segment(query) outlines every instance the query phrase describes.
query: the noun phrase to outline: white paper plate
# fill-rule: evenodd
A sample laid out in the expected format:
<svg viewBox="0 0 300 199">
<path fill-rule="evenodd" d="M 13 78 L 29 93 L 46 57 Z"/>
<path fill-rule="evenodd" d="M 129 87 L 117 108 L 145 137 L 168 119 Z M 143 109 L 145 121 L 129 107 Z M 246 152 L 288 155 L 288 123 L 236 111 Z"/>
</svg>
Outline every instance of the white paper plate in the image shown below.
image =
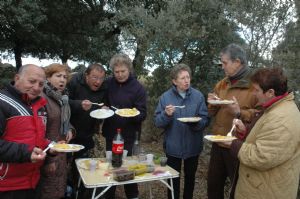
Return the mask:
<svg viewBox="0 0 300 199">
<path fill-rule="evenodd" d="M 90 116 L 97 119 L 104 119 L 110 117 L 114 115 L 114 111 L 109 109 L 98 109 L 96 110 L 95 110 L 91 112 L 90 111 Z"/>
<path fill-rule="evenodd" d="M 117 109 L 115 112 L 116 114 L 122 117 L 134 117 L 140 114 L 140 111 L 136 109 L 126 108 L 122 108 L 124 109 Z"/>
<path fill-rule="evenodd" d="M 207 135 L 205 136 L 204 137 L 204 138 L 212 142 L 226 142 L 231 141 L 237 139 L 237 138 L 233 136 L 229 136 L 213 135 Z"/>
<path fill-rule="evenodd" d="M 76 152 L 81 150 L 85 148 L 83 145 L 73 144 L 55 144 L 55 145 L 51 147 L 53 149 L 58 152 Z"/>
<path fill-rule="evenodd" d="M 232 104 L 235 102 L 232 100 L 208 100 L 208 103 L 215 105 L 220 104 Z"/>
<path fill-rule="evenodd" d="M 80 159 L 77 163 L 79 166 L 80 167 L 87 170 L 90 170 L 90 161 L 93 160 L 97 161 L 96 166 L 95 170 L 96 169 L 100 169 L 107 170 L 109 166 L 109 163 L 107 162 L 105 162 L 99 159 L 91 159 L 87 158 L 85 159 Z"/>
<path fill-rule="evenodd" d="M 178 118 L 176 119 L 182 122 L 197 122 L 201 120 L 201 118 L 199 117 L 180 117 L 182 118 Z"/>
</svg>

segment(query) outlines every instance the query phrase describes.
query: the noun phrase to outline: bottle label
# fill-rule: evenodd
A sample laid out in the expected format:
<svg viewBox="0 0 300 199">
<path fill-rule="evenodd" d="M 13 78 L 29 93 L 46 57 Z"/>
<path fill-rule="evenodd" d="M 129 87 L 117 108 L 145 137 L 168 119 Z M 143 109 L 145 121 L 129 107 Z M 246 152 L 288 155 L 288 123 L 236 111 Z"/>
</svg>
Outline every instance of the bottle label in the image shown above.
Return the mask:
<svg viewBox="0 0 300 199">
<path fill-rule="evenodd" d="M 122 154 L 123 153 L 124 143 L 117 143 L 119 144 L 113 143 L 112 150 L 113 153 L 118 154 Z"/>
</svg>

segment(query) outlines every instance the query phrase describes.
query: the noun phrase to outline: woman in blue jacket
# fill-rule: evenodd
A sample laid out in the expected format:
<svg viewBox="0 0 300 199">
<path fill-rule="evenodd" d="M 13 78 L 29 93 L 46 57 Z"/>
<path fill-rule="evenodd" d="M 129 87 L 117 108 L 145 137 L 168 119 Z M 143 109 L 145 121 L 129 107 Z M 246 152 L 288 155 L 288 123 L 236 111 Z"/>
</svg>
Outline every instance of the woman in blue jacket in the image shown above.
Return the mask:
<svg viewBox="0 0 300 199">
<path fill-rule="evenodd" d="M 192 199 L 193 197 L 194 184 L 195 180 L 195 174 L 197 169 L 199 153 L 201 153 L 203 146 L 203 131 L 209 122 L 207 108 L 205 103 L 205 99 L 202 93 L 194 88 L 190 87 L 191 75 L 191 69 L 186 64 L 176 64 L 171 72 L 171 76 L 173 85 L 169 90 L 162 94 L 155 112 L 155 124 L 156 126 L 164 129 L 164 149 L 168 158 L 167 165 L 168 165 L 176 170 L 180 173 L 182 160 L 184 163 L 184 188 L 183 199 Z M 180 178 L 176 178 L 174 181 L 174 195 L 176 199 L 180 197 Z M 177 119 L 184 117 L 200 117 L 201 119 L 195 122 L 182 122 Z M 179 108 L 174 106 L 184 106 L 184 108 Z M 168 192 L 168 197 L 171 198 L 170 192 Z"/>
</svg>

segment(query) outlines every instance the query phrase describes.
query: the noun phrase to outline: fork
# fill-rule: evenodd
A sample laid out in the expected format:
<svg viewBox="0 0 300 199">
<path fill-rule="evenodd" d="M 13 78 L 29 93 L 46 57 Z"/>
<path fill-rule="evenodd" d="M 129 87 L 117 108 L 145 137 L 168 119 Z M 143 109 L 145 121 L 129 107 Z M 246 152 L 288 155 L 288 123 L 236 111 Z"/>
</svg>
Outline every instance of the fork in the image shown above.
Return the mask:
<svg viewBox="0 0 300 199">
<path fill-rule="evenodd" d="M 110 107 L 116 110 L 117 110 L 119 109 L 113 106 Z"/>
<path fill-rule="evenodd" d="M 228 134 L 227 132 L 227 136 L 232 136 L 232 133 L 236 126 L 234 123 L 230 131 L 229 132 Z"/>
<path fill-rule="evenodd" d="M 185 108 L 185 105 L 181 105 L 183 106 L 174 106 L 172 107 L 181 108 Z"/>
<path fill-rule="evenodd" d="M 103 103 L 91 103 L 94 105 L 103 106 L 105 104 Z"/>
<path fill-rule="evenodd" d="M 56 142 L 52 141 L 53 142 L 50 142 L 48 146 L 46 146 L 48 147 L 44 149 L 43 152 L 45 153 L 52 147 L 53 147 Z"/>
<path fill-rule="evenodd" d="M 212 95 L 217 99 L 215 100 L 220 100 L 222 99 L 215 94 Z"/>
</svg>

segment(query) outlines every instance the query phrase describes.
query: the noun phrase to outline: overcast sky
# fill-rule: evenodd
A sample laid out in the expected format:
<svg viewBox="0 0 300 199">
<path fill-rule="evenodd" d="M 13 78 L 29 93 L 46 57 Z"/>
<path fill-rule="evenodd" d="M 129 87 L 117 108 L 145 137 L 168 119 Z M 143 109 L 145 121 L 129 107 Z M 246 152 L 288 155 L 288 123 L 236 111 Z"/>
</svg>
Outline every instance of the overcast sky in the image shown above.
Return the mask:
<svg viewBox="0 0 300 199">
<path fill-rule="evenodd" d="M 53 63 L 61 63 L 61 61 L 60 60 L 46 59 L 42 59 L 34 58 L 30 56 L 28 57 L 23 57 L 22 60 L 22 65 L 29 64 L 34 64 L 40 66 L 45 66 L 49 65 Z M 15 60 L 11 58 L 6 58 L 0 57 L 2 63 L 8 63 L 13 65 L 13 66 L 17 65 L 15 63 Z M 87 66 L 89 64 L 82 62 L 76 62 L 69 60 L 68 59 L 68 64 L 72 69 L 76 67 L 77 65 L 82 64 L 86 65 Z"/>
</svg>

